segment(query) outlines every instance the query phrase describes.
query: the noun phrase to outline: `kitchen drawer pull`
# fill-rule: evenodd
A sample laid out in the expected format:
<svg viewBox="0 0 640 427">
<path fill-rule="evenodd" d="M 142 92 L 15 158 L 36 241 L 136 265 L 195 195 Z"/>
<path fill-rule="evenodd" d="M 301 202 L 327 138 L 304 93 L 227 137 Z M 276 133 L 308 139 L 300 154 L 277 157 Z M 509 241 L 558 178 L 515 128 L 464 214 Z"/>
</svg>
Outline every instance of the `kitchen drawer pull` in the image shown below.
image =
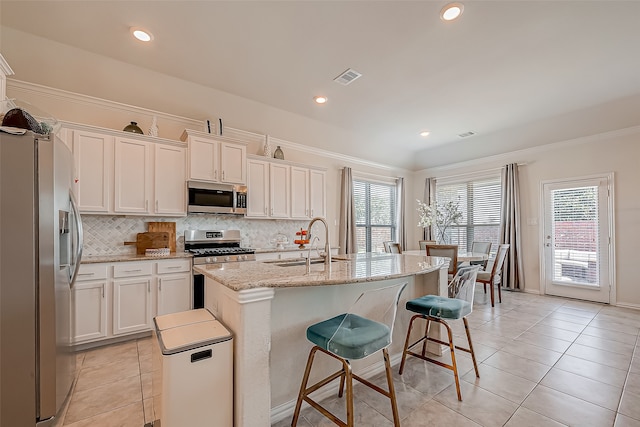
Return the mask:
<svg viewBox="0 0 640 427">
<path fill-rule="evenodd" d="M 78 276 L 91 276 L 95 274 L 95 272 L 91 272 L 87 273 L 79 273 Z"/>
<path fill-rule="evenodd" d="M 124 270 L 125 274 L 126 273 L 141 272 L 143 270 L 141 269 L 137 269 L 133 270 Z"/>
<path fill-rule="evenodd" d="M 169 266 L 165 268 L 171 269 L 175 269 L 182 268 L 182 266 Z"/>
</svg>

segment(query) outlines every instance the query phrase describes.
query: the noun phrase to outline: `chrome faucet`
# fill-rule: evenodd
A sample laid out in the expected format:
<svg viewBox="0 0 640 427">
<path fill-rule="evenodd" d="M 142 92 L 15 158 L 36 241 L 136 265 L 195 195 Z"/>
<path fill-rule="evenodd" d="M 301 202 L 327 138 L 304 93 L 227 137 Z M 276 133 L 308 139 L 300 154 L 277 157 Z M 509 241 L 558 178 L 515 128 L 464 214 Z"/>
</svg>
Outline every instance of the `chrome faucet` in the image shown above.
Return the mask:
<svg viewBox="0 0 640 427">
<path fill-rule="evenodd" d="M 310 232 L 313 225 L 316 221 L 320 221 L 324 224 L 325 228 L 325 255 L 324 259 L 325 267 L 325 271 L 331 273 L 331 258 L 330 237 L 329 228 L 327 223 L 325 219 L 321 217 L 314 217 L 310 222 L 307 228 Z"/>
</svg>

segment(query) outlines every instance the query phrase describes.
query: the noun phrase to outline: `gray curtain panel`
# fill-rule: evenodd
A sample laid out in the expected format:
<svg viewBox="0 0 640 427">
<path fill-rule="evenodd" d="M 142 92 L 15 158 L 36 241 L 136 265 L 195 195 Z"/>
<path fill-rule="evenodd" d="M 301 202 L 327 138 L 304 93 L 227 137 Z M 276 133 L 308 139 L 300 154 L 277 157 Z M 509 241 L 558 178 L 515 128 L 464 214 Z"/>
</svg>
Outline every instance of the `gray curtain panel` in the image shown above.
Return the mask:
<svg viewBox="0 0 640 427">
<path fill-rule="evenodd" d="M 423 202 L 431 205 L 434 200 L 435 196 L 435 178 L 426 178 L 425 181 L 424 193 L 423 198 Z M 423 240 L 434 240 L 431 226 L 423 228 Z"/>
<path fill-rule="evenodd" d="M 397 178 L 396 185 L 396 195 L 398 208 L 397 211 L 397 229 L 398 241 L 403 251 L 405 251 L 406 247 L 407 239 L 405 219 L 405 192 L 404 177 L 399 177 L 401 178 Z"/>
<path fill-rule="evenodd" d="M 339 241 L 339 254 L 347 254 L 357 252 L 355 210 L 353 196 L 353 185 L 352 170 L 348 167 L 344 167 L 342 173 L 341 187 L 340 210 Z"/>
<path fill-rule="evenodd" d="M 502 185 L 501 219 L 500 226 L 500 242 L 510 244 L 509 251 L 503 267 L 502 282 L 503 287 L 509 288 L 513 290 L 520 290 L 524 289 L 524 272 L 522 263 L 521 236 L 522 230 L 520 220 L 520 191 L 518 175 L 518 166 L 515 162 L 507 165 L 503 168 L 501 177 Z"/>
</svg>

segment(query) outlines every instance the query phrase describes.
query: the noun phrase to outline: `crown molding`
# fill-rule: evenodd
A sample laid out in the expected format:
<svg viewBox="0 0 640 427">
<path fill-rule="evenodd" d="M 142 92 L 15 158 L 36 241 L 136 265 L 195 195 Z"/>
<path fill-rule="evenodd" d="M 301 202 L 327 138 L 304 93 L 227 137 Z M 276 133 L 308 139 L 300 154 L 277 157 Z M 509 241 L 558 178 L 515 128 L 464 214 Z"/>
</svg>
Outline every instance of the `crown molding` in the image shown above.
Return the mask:
<svg viewBox="0 0 640 427">
<path fill-rule="evenodd" d="M 480 166 L 489 163 L 501 162 L 506 163 L 513 162 L 513 158 L 517 157 L 525 159 L 530 155 L 548 152 L 560 148 L 564 148 L 606 140 L 617 137 L 632 135 L 640 133 L 640 125 L 630 127 L 567 140 L 555 142 L 539 146 L 517 150 L 486 157 L 430 168 L 426 168 L 414 173 L 418 174 L 428 172 L 430 173 L 475 166 Z"/>
<path fill-rule="evenodd" d="M 13 70 L 11 68 L 8 63 L 2 55 L 0 52 L 0 72 L 6 76 L 13 75 L 15 74 Z"/>
</svg>

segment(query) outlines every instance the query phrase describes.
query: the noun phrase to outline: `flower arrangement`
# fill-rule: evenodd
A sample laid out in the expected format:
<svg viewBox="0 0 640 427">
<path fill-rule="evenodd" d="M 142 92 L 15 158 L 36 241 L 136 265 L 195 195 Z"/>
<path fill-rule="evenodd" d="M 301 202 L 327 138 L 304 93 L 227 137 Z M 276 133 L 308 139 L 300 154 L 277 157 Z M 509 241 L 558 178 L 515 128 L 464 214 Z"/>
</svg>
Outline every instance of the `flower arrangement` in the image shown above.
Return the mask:
<svg viewBox="0 0 640 427">
<path fill-rule="evenodd" d="M 455 202 L 450 201 L 440 204 L 429 205 L 417 199 L 418 206 L 417 210 L 419 214 L 419 218 L 418 227 L 423 227 L 433 226 L 438 242 L 443 243 L 447 243 L 448 239 L 446 233 L 447 228 L 454 224 L 458 224 L 463 219 L 463 215 L 459 208 L 459 204 Z"/>
</svg>

